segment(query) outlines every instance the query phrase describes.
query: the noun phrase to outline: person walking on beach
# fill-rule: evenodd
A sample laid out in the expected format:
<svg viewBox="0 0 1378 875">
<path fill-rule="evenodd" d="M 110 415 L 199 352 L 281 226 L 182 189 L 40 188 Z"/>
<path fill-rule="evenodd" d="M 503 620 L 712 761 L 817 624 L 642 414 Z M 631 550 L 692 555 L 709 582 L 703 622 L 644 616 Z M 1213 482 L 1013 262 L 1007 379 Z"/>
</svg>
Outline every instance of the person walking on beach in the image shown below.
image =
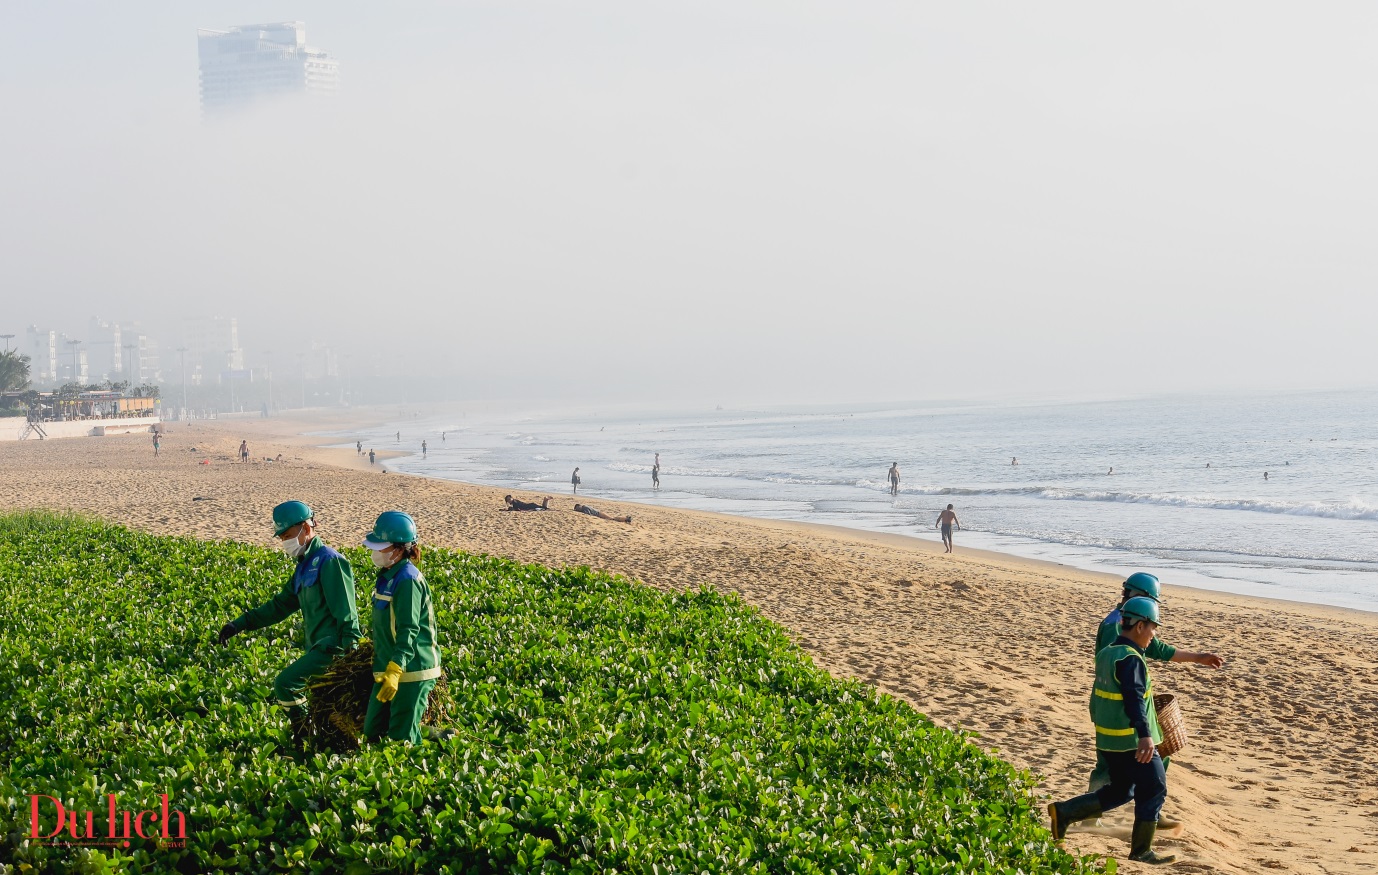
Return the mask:
<svg viewBox="0 0 1378 875">
<path fill-rule="evenodd" d="M 954 525 L 960 530 L 960 524 L 952 504 L 948 504 L 945 510 L 941 512 L 934 526 L 940 528 L 943 542 L 945 546 L 945 553 L 951 553 L 953 549 L 953 538 L 952 534 Z"/>
<path fill-rule="evenodd" d="M 249 458 L 249 451 L 246 440 L 242 440 L 239 449 L 239 455 L 242 463 L 247 463 Z"/>
<path fill-rule="evenodd" d="M 362 455 L 362 444 L 361 440 L 356 442 L 356 453 Z"/>
<path fill-rule="evenodd" d="M 399 430 L 396 434 L 395 438 L 396 442 L 400 443 L 400 432 Z"/>
<path fill-rule="evenodd" d="M 887 475 L 890 486 L 890 494 L 895 497 L 898 491 L 900 479 L 900 474 L 897 461 L 892 463 Z"/>
<path fill-rule="evenodd" d="M 399 511 L 386 511 L 378 517 L 372 530 L 361 544 L 372 552 L 372 564 L 379 569 L 372 597 L 372 637 L 374 644 L 374 683 L 362 729 L 367 742 L 378 742 L 385 738 L 417 744 L 422 741 L 421 722 L 429 703 L 430 694 L 442 672 L 436 618 L 428 584 L 414 563 L 419 559 L 418 533 L 412 516 Z"/>
<path fill-rule="evenodd" d="M 424 460 L 427 456 L 427 452 L 428 452 L 426 440 L 423 439 L 421 447 L 423 455 Z"/>
<path fill-rule="evenodd" d="M 653 489 L 659 489 L 660 485 L 659 474 L 660 468 L 659 453 L 656 453 L 652 471 L 652 481 Z"/>
<path fill-rule="evenodd" d="M 159 456 L 160 452 L 160 434 L 154 431 L 152 438 L 153 447 L 155 452 L 155 457 Z"/>
<path fill-rule="evenodd" d="M 1123 583 L 1119 603 L 1102 621 L 1096 632 L 1095 650 L 1097 654 L 1114 643 L 1122 634 L 1123 608 L 1131 599 L 1147 598 L 1161 605 L 1161 585 L 1157 576 L 1144 572 L 1134 572 Z M 1144 649 L 1144 658 L 1166 662 L 1191 663 L 1218 669 L 1223 668 L 1224 660 L 1214 653 L 1185 651 L 1168 644 L 1155 636 Z M 1088 791 L 1093 792 L 1110 783 L 1109 765 L 1098 748 L 1096 764 L 1089 778 Z M 1160 817 L 1160 825 L 1165 829 L 1175 829 L 1180 825 L 1175 821 L 1169 821 Z M 1170 765 L 1170 758 L 1163 758 L 1164 770 Z"/>
<path fill-rule="evenodd" d="M 576 467 L 573 472 L 571 478 L 571 482 L 573 490 L 573 494 L 577 494 L 577 489 L 581 482 L 579 475 L 580 468 Z"/>
<path fill-rule="evenodd" d="M 217 641 L 222 647 L 235 635 L 277 624 L 300 611 L 304 625 L 306 652 L 279 673 L 273 683 L 274 699 L 287 711 L 294 749 L 301 754 L 313 735 L 307 708 L 308 682 L 325 673 L 335 656 L 351 651 L 361 636 L 355 599 L 354 578 L 349 560 L 317 536 L 312 509 L 300 500 L 278 504 L 272 511 L 274 533 L 282 550 L 295 561 L 294 571 L 280 592 L 267 602 L 240 615 L 220 628 Z M 321 727 L 322 733 L 339 732 L 330 727 Z"/>
<path fill-rule="evenodd" d="M 1133 800 L 1135 811 L 1128 859 L 1158 866 L 1175 861 L 1175 855 L 1158 853 L 1152 849 L 1167 791 L 1165 767 L 1155 747 L 1163 741 L 1152 696 L 1152 684 L 1144 651 L 1153 642 L 1160 621 L 1158 604 L 1145 596 L 1129 599 L 1121 609 L 1123 622 L 1122 635 L 1096 655 L 1091 708 L 1097 748 L 1109 766 L 1110 783 L 1094 792 L 1048 805 L 1053 840 L 1062 841 L 1070 824 L 1093 818 Z"/>
<path fill-rule="evenodd" d="M 369 461 L 371 465 L 375 464 L 375 460 L 376 456 L 374 448 L 370 448 L 368 455 Z"/>
</svg>

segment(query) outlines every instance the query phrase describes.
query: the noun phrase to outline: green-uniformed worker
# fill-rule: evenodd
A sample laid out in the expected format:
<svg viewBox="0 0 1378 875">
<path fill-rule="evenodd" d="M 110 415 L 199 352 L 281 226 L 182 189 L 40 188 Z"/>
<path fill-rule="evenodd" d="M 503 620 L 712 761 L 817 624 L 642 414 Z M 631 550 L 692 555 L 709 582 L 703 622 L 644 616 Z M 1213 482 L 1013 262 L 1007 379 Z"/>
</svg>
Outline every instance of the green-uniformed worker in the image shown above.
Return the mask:
<svg viewBox="0 0 1378 875">
<path fill-rule="evenodd" d="M 363 545 L 372 551 L 372 562 L 379 570 L 373 594 L 372 629 L 375 683 L 365 718 L 364 735 L 369 742 L 379 741 L 385 736 L 392 740 L 418 743 L 422 740 L 421 722 L 428 706 L 430 694 L 441 672 L 435 615 L 429 587 L 414 562 L 419 558 L 416 525 L 408 514 L 389 510 L 378 517 L 372 532 L 364 538 Z"/>
<path fill-rule="evenodd" d="M 1153 642 L 1159 622 L 1158 603 L 1141 595 L 1128 600 L 1120 607 L 1123 623 L 1122 635 L 1097 654 L 1090 711 L 1095 731 L 1096 745 L 1108 767 L 1110 783 L 1088 794 L 1048 806 L 1054 840 L 1061 840 L 1070 824 L 1098 816 L 1133 799 L 1136 805 L 1129 860 L 1154 864 L 1171 863 L 1174 855 L 1161 855 L 1152 850 L 1161 809 L 1167 795 L 1166 772 L 1155 746 L 1163 740 L 1156 717 L 1145 651 Z"/>
<path fill-rule="evenodd" d="M 1161 587 L 1157 576 L 1144 572 L 1135 572 L 1123 582 L 1121 601 L 1104 619 L 1097 630 L 1095 650 L 1097 654 L 1120 638 L 1122 622 L 1121 613 L 1124 604 L 1134 597 L 1145 597 L 1161 604 Z M 1146 658 L 1162 661 L 1187 662 L 1218 668 L 1223 666 L 1223 659 L 1214 653 L 1182 651 L 1154 637 L 1144 652 Z M 1098 750 L 1096 764 L 1089 781 L 1089 791 L 1093 792 L 1109 783 L 1109 773 L 1104 758 Z M 1175 828 L 1178 823 L 1164 820 L 1160 822 L 1165 828 Z M 1165 759 L 1164 764 L 1165 769 L 1170 761 Z"/>
<path fill-rule="evenodd" d="M 274 683 L 274 695 L 278 704 L 287 710 L 295 747 L 302 751 L 311 733 L 307 710 L 307 685 L 310 680 L 324 673 L 335 656 L 353 649 L 361 636 L 352 569 L 346 557 L 324 543 L 316 534 L 312 510 L 301 501 L 288 501 L 273 508 L 274 531 L 284 552 L 296 560 L 294 572 L 280 592 L 269 601 L 224 625 L 218 634 L 221 646 L 236 634 L 276 624 L 301 610 L 305 634 L 305 653 L 279 673 Z"/>
</svg>

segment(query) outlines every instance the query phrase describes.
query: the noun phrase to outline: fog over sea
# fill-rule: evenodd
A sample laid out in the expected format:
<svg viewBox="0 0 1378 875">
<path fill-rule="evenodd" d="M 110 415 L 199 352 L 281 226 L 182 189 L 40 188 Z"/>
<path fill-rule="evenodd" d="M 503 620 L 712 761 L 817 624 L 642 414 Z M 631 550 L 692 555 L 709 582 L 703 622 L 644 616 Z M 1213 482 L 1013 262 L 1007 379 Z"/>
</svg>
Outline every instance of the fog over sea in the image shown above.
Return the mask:
<svg viewBox="0 0 1378 875">
<path fill-rule="evenodd" d="M 953 403 L 640 412 L 612 407 L 507 417 L 430 413 L 358 435 L 366 447 L 413 453 L 386 463 L 392 471 L 506 487 L 523 495 L 569 495 L 571 470 L 580 466 L 581 494 L 596 506 L 599 498 L 835 525 L 937 540 L 934 520 L 945 504 L 953 503 L 962 523 L 956 544 L 1116 573 L 1150 569 L 1168 583 L 1378 611 L 1378 391 L 1349 392 L 1175 397 L 1081 403 L 978 405 Z M 889 496 L 886 469 L 897 460 L 902 478 L 898 497 Z M 651 491 L 654 453 L 661 453 L 661 490 Z M 428 458 L 420 458 L 420 440 L 428 440 Z"/>
</svg>

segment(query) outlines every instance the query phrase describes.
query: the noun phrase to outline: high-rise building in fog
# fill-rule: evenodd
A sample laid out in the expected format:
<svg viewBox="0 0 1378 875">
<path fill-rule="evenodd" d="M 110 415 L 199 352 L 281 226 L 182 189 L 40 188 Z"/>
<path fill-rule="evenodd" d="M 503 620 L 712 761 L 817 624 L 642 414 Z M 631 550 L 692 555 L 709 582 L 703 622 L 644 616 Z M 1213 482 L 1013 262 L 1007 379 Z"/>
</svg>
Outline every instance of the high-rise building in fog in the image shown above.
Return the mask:
<svg viewBox="0 0 1378 875">
<path fill-rule="evenodd" d="M 306 45 L 304 22 L 285 22 L 272 24 L 244 25 L 224 30 L 198 29 L 201 95 L 203 111 L 212 112 L 246 106 L 261 99 L 303 93 L 334 93 L 338 79 L 338 62 L 324 52 Z"/>
<path fill-rule="evenodd" d="M 53 330 L 40 330 L 36 325 L 30 325 L 26 331 L 26 353 L 30 358 L 31 380 L 36 383 L 50 383 L 56 381 L 57 367 L 57 333 Z"/>
</svg>

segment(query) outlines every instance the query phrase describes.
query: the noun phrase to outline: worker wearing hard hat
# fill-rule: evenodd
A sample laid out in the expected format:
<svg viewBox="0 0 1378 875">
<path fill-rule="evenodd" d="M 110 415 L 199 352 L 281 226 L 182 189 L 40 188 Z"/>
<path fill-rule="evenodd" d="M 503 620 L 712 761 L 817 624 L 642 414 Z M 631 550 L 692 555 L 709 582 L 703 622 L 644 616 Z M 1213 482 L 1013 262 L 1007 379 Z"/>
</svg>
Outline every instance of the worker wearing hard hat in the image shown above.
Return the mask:
<svg viewBox="0 0 1378 875">
<path fill-rule="evenodd" d="M 1094 818 L 1133 799 L 1135 808 L 1129 860 L 1152 864 L 1173 863 L 1175 856 L 1160 854 L 1152 849 L 1167 788 L 1165 767 L 1155 747 L 1163 740 L 1154 705 L 1146 652 L 1154 640 L 1160 620 L 1158 602 L 1142 595 L 1127 600 L 1121 607 L 1122 635 L 1096 655 L 1091 710 L 1097 748 L 1107 764 L 1110 782 L 1096 791 L 1048 806 L 1054 840 L 1061 840 L 1071 823 Z"/>
<path fill-rule="evenodd" d="M 1121 635 L 1123 606 L 1133 598 L 1144 597 L 1161 604 L 1161 586 L 1157 576 L 1144 572 L 1137 572 L 1130 575 L 1123 583 L 1120 602 L 1103 620 L 1097 631 L 1095 650 L 1097 654 L 1117 640 Z M 1154 637 L 1145 650 L 1144 655 L 1147 659 L 1176 662 L 1187 662 L 1217 668 L 1223 667 L 1224 659 L 1213 653 L 1186 651 L 1178 649 Z M 1089 791 L 1093 792 L 1110 781 L 1108 768 L 1098 749 L 1097 761 L 1089 780 Z M 1172 822 L 1170 826 L 1165 822 L 1164 828 L 1175 828 L 1177 822 Z M 1164 760 L 1165 769 L 1169 760 Z"/>
<path fill-rule="evenodd" d="M 422 740 L 421 723 L 428 706 L 430 694 L 442 672 L 434 608 L 428 584 L 414 562 L 419 558 L 418 535 L 414 520 L 406 513 L 388 510 L 379 516 L 372 530 L 362 542 L 372 553 L 373 565 L 379 569 L 372 597 L 372 629 L 375 682 L 362 729 L 368 742 L 384 738 L 415 743 Z"/>
<path fill-rule="evenodd" d="M 316 533 L 313 511 L 302 501 L 288 501 L 273 508 L 274 533 L 282 550 L 295 560 L 294 571 L 280 592 L 264 604 L 247 611 L 221 628 L 218 638 L 221 645 L 239 633 L 274 625 L 300 611 L 303 619 L 306 652 L 279 673 L 273 684 L 274 699 L 288 714 L 294 747 L 302 752 L 313 733 L 308 716 L 307 686 L 309 681 L 325 673 L 334 657 L 353 649 L 361 636 L 356 604 L 354 578 L 350 563 L 342 554 L 325 544 Z"/>
</svg>

